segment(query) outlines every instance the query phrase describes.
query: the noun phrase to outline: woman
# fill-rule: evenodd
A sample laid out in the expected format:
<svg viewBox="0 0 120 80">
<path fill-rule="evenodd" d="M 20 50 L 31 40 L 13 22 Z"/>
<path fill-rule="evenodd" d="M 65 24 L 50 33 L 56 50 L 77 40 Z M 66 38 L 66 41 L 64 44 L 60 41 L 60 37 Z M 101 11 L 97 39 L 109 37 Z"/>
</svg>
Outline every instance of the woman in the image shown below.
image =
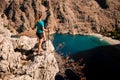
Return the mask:
<svg viewBox="0 0 120 80">
<path fill-rule="evenodd" d="M 44 28 L 44 21 L 42 19 L 41 21 L 42 13 L 41 11 L 39 15 L 38 13 L 38 17 L 37 15 L 35 22 L 35 27 L 33 28 L 37 28 L 36 33 L 37 37 L 39 38 L 38 49 L 38 54 L 42 54 L 40 53 L 42 50 L 42 46 L 41 48 L 43 40 L 43 39 L 46 40 L 45 31 L 49 31 L 48 30 Z"/>
</svg>

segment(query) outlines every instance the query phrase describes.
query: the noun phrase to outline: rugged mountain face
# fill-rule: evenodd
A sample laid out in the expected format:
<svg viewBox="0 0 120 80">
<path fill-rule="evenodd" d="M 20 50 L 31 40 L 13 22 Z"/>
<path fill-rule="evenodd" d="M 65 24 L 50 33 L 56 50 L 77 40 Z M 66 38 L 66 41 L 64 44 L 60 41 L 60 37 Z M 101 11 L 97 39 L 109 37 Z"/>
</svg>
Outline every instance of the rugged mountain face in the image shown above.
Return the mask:
<svg viewBox="0 0 120 80">
<path fill-rule="evenodd" d="M 78 34 L 82 34 L 89 33 L 87 34 L 94 33 L 102 33 L 108 31 L 112 31 L 120 29 L 120 1 L 118 0 L 78 0 L 58 0 L 60 1 L 54 0 L 2 0 L 0 3 L 1 4 L 0 9 L 1 13 L 5 14 L 5 15 L 9 21 L 9 26 L 7 27 L 15 29 L 19 33 L 34 26 L 34 21 L 36 14 L 40 11 L 44 12 L 43 13 L 43 19 L 44 21 L 45 19 L 46 25 L 48 25 L 51 30 L 51 33 L 55 32 L 64 33 Z"/>
</svg>

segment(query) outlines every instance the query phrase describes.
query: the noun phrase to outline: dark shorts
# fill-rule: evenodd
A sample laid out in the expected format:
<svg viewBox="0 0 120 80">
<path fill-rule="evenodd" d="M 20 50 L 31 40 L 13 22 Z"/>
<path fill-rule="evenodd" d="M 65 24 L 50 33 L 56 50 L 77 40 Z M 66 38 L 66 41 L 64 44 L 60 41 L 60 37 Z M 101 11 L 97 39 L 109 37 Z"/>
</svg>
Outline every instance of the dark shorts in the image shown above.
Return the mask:
<svg viewBox="0 0 120 80">
<path fill-rule="evenodd" d="M 40 39 L 44 38 L 43 37 L 43 33 L 36 33 L 37 37 Z"/>
</svg>

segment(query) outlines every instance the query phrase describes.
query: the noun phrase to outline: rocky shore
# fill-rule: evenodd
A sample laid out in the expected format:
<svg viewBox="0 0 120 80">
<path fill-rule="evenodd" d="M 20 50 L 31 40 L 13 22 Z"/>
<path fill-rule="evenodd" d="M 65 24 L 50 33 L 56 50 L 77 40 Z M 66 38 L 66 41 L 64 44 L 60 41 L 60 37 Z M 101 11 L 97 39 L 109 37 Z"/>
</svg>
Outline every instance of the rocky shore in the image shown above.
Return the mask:
<svg viewBox="0 0 120 80">
<path fill-rule="evenodd" d="M 119 76 L 118 72 L 120 71 L 119 66 L 120 68 L 120 41 L 118 40 L 113 39 L 109 37 L 103 36 L 99 34 L 89 34 L 100 38 L 100 40 L 104 40 L 108 42 L 111 45 L 107 46 L 103 46 L 99 47 L 89 50 L 80 52 L 74 55 L 73 54 L 70 58 L 69 56 L 62 60 L 61 60 L 60 60 L 57 58 L 58 59 L 60 68 L 59 76 L 60 74 L 65 79 L 69 79 L 69 78 L 66 73 L 66 71 L 70 69 L 70 72 L 68 73 L 74 73 L 74 75 L 76 75 L 77 80 L 106 80 L 120 79 Z M 72 79 L 74 76 L 71 75 Z M 62 61 L 62 63 L 60 62 L 61 61 Z M 64 68 L 63 66 L 64 64 Z"/>
</svg>

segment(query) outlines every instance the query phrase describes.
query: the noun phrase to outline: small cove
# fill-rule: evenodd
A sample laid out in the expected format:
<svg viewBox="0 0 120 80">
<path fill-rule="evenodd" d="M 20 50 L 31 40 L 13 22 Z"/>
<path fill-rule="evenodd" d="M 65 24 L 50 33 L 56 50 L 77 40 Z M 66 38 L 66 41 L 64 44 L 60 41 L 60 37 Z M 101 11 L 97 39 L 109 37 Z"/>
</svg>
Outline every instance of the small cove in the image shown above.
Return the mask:
<svg viewBox="0 0 120 80">
<path fill-rule="evenodd" d="M 62 34 L 54 34 L 53 37 L 54 37 L 53 42 L 53 44 L 57 53 L 63 55 L 61 56 L 72 55 L 79 52 L 89 50 L 97 47 L 111 45 L 109 43 L 99 38 L 94 36 L 90 36 L 76 35 Z"/>
</svg>

